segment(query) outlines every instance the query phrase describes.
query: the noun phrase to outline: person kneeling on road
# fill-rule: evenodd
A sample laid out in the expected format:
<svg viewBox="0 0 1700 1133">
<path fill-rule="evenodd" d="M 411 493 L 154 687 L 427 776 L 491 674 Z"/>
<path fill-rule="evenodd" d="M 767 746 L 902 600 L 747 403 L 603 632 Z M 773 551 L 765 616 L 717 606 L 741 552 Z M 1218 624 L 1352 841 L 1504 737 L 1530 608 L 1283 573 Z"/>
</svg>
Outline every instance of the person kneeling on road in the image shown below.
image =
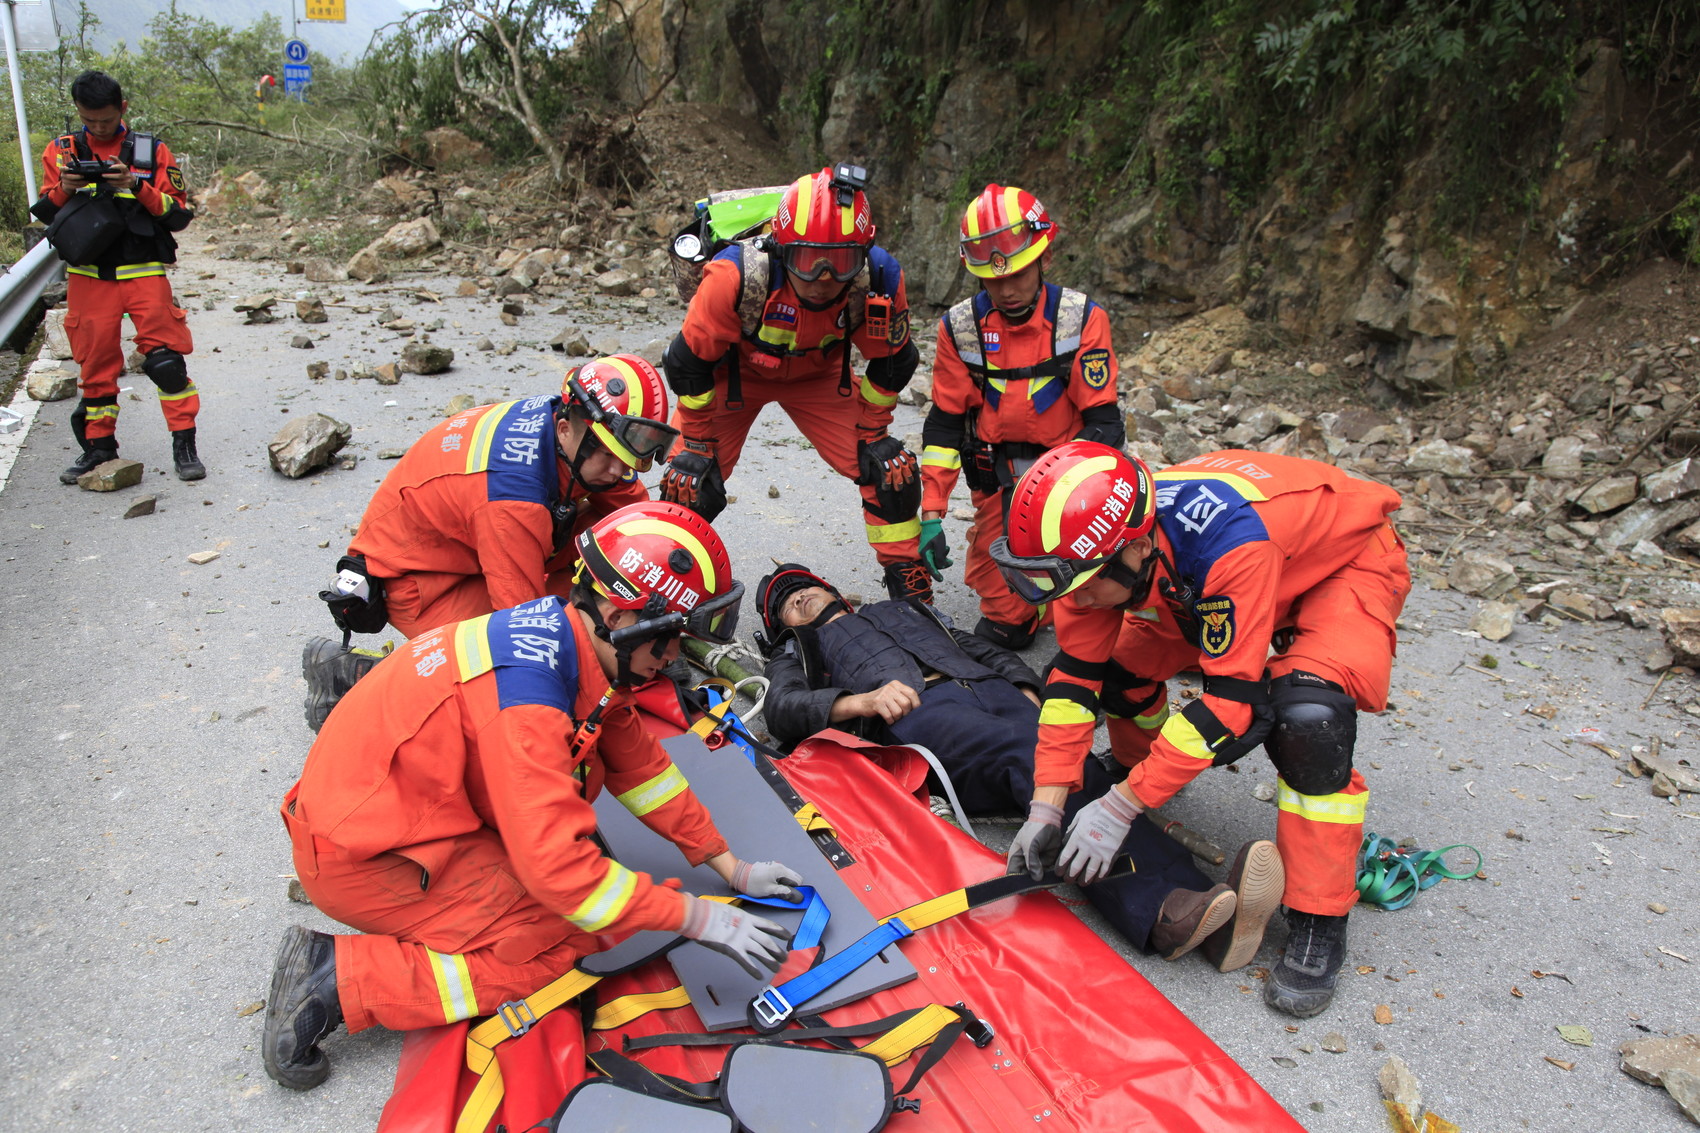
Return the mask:
<svg viewBox="0 0 1700 1133">
<path fill-rule="evenodd" d="M 916 599 L 875 602 L 853 610 L 835 587 L 800 564 L 787 563 L 759 581 L 756 595 L 769 683 L 762 714 L 770 733 L 789 746 L 829 726 L 840 726 L 876 742 L 920 745 L 937 755 L 967 812 L 1006 814 L 1022 809 L 1032 796 L 1034 747 L 1039 727 L 1038 678 L 1014 653 L 953 627 L 942 614 Z M 1127 940 L 1174 960 L 1204 942 L 1215 963 L 1232 959 L 1235 968 L 1251 959 L 1280 886 L 1280 864 L 1271 842 L 1255 842 L 1242 849 L 1228 884 L 1212 885 L 1186 852 L 1146 819 L 1132 823 L 1120 849 L 1138 863 L 1135 874 L 1086 888 L 1088 898 Z M 1095 759 L 1087 759 L 1080 805 L 1110 789 L 1109 775 Z M 1041 874 L 1036 857 L 1019 865 Z"/>
<path fill-rule="evenodd" d="M 1016 851 L 1037 856 L 1088 882 L 1105 869 L 1121 835 L 1145 808 L 1160 806 L 1207 767 L 1232 763 L 1262 745 L 1279 773 L 1277 842 L 1286 871 L 1287 948 L 1264 985 L 1266 1003 L 1295 1017 L 1315 1016 L 1330 1005 L 1345 954 L 1347 913 L 1358 898 L 1356 876 L 1369 788 L 1353 764 L 1357 712 L 1385 710 L 1398 614 L 1411 587 L 1405 549 L 1387 518 L 1401 505 L 1397 492 L 1316 461 L 1234 450 L 1203 454 L 1152 476 L 1142 463 L 1109 446 L 1075 440 L 1046 452 L 1017 483 L 1004 537 L 990 551 L 1014 591 L 1031 603 L 1054 602 L 1058 649 L 1044 694 L 1033 799 Z M 1081 810 L 1064 835 L 1061 825 L 1063 801 L 1080 785 L 1100 703 L 1107 714 L 1113 755 L 1130 770 L 1125 783 Z M 1202 672 L 1202 695 L 1170 714 L 1165 681 L 1190 668 Z"/>
<path fill-rule="evenodd" d="M 647 470 L 678 435 L 665 422 L 670 407 L 666 386 L 657 369 L 635 355 L 611 355 L 569 372 L 558 395 L 473 408 L 440 423 L 414 444 L 388 474 L 370 502 L 331 588 L 319 596 L 328 603 L 345 639 L 312 638 L 304 649 L 302 667 L 308 686 L 305 716 L 316 732 L 338 699 L 384 655 L 380 651 L 348 649 L 348 632 L 380 632 L 386 621 L 408 637 L 447 623 L 472 618 L 566 589 L 570 583 L 574 538 L 588 526 L 620 507 L 649 498 L 636 474 Z"/>
<path fill-rule="evenodd" d="M 628 692 L 677 657 L 683 632 L 720 644 L 732 641 L 742 594 L 719 536 L 698 515 L 656 501 L 623 507 L 579 535 L 580 560 L 569 603 L 551 595 L 421 635 L 376 666 L 322 730 L 282 808 L 300 882 L 316 907 L 360 932 L 333 936 L 294 926 L 287 931 L 275 963 L 262 1041 L 265 1071 L 282 1086 L 303 1090 L 318 1086 L 330 1070 L 319 1043 L 338 1026 L 412 1029 L 470 1018 L 535 993 L 599 948 L 594 934 L 662 930 L 681 933 L 735 959 L 754 975 L 777 970 L 788 952 L 786 930 L 743 909 L 690 896 L 601 854 L 592 802 L 605 787 L 651 828 L 673 841 L 692 865 L 707 863 L 738 893 L 799 901 L 800 874 L 781 864 L 740 860 L 636 711 Z"/>
</svg>

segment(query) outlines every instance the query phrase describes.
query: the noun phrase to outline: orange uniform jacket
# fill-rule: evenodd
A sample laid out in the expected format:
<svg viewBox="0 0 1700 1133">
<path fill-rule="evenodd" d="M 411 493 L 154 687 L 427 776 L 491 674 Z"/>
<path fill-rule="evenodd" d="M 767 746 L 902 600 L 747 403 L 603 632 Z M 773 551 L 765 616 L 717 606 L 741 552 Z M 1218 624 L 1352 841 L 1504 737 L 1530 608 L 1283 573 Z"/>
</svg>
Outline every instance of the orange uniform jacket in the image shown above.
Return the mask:
<svg viewBox="0 0 1700 1133">
<path fill-rule="evenodd" d="M 591 803 L 605 786 L 656 832 L 676 843 L 693 866 L 728 848 L 707 813 L 623 693 L 610 702 L 596 736 L 573 759 L 567 742 L 608 687 L 580 615 L 551 596 L 514 608 L 441 628 L 404 645 L 359 682 L 323 727 L 292 796 L 294 815 L 319 850 L 355 862 L 395 853 L 421 866 L 421 887 L 455 862 L 458 840 L 487 828 L 498 832 L 520 883 L 543 906 L 565 918 L 564 939 L 582 932 L 581 953 L 597 949 L 591 933 L 678 929 L 683 919 L 682 895 L 604 856 L 590 837 L 597 825 Z"/>
<path fill-rule="evenodd" d="M 838 381 L 842 373 L 847 301 L 822 312 L 805 308 L 791 286 L 789 274 L 775 265 L 781 286 L 769 291 L 757 337 L 773 350 L 787 354 L 767 353 L 744 338 L 738 308 L 742 279 L 743 246 L 733 245 L 706 264 L 699 289 L 692 298 L 681 332 L 686 346 L 697 359 L 718 363 L 736 343 L 741 377 L 791 382 Z M 865 319 L 848 337 L 867 360 L 896 356 L 910 342 L 910 316 L 903 273 L 896 260 L 878 246 L 868 249 L 875 294 L 882 283 L 889 290 L 890 312 L 883 325 Z M 714 439 L 716 389 L 694 390 L 673 386 L 681 398 L 678 418 L 683 436 Z M 887 390 L 865 376 L 855 389 L 859 425 L 883 428 L 890 422 L 899 389 Z"/>
<path fill-rule="evenodd" d="M 555 511 L 566 483 L 574 488 L 572 533 L 619 507 L 648 498 L 647 489 L 635 480 L 609 491 L 591 494 L 571 480 L 569 466 L 557 457 L 554 420 L 560 398 L 545 396 L 471 409 L 435 426 L 414 444 L 390 472 L 368 505 L 349 552 L 364 555 L 373 574 L 390 579 L 415 572 L 484 577 L 491 605 L 499 610 L 543 595 L 546 575 L 572 559 L 570 532 L 556 530 Z"/>
<path fill-rule="evenodd" d="M 948 312 L 939 323 L 932 395 L 937 411 L 952 416 L 975 413 L 978 439 L 986 443 L 1023 442 L 1049 448 L 1078 436 L 1083 426 L 1082 410 L 1116 404 L 1118 364 L 1112 348 L 1109 318 L 1099 305 L 1089 302 L 1078 349 L 1066 378 L 1048 377 L 1009 381 L 990 376 L 984 389 L 978 387 L 957 349 Z M 988 369 L 1013 370 L 1043 362 L 1055 356 L 1054 331 L 1057 307 L 1063 288 L 1046 283 L 1044 300 L 1024 322 L 1012 323 L 994 307 L 985 291 L 964 302 L 973 306 Z M 957 448 L 929 443 L 923 455 L 924 512 L 945 511 L 960 470 L 961 454 Z"/>
<path fill-rule="evenodd" d="M 132 169 L 138 183 L 133 190 L 118 196 L 132 196 L 154 217 L 163 217 L 173 209 L 188 209 L 188 201 L 183 177 L 169 148 L 163 141 L 156 140 L 154 163 L 152 170 Z M 71 192 L 62 185 L 60 167 L 77 156 L 68 134 L 49 142 L 42 155 L 41 196 L 47 198 L 57 208 L 61 208 L 71 200 Z M 95 159 L 117 159 L 129 128 L 123 127 L 111 139 L 101 140 L 80 131 Z M 133 279 L 148 275 L 163 275 L 166 269 L 162 263 L 147 262 L 122 265 L 117 269 L 116 278 Z M 70 266 L 69 272 L 100 278 L 102 273 L 93 266 Z M 113 278 L 110 270 L 104 277 Z"/>
<path fill-rule="evenodd" d="M 1159 682 L 1192 667 L 1208 675 L 1258 681 L 1268 664 L 1271 636 L 1286 623 L 1297 599 L 1359 556 L 1401 501 L 1392 488 L 1356 479 L 1327 464 L 1254 452 L 1225 451 L 1206 454 L 1157 473 L 1157 546 L 1197 594 L 1198 643 L 1190 642 L 1156 587 L 1170 575 L 1159 562 L 1147 600 L 1156 603 L 1126 610 L 1081 608 L 1072 595 L 1057 602 L 1056 627 L 1059 650 L 1042 709 L 1036 759 L 1036 784 L 1078 787 L 1094 729 L 1093 714 L 1107 665 L 1125 626 L 1156 626 L 1142 638 L 1137 675 Z M 1252 709 L 1243 702 L 1204 694 L 1193 708 L 1167 716 L 1147 758 L 1132 769 L 1127 786 L 1145 807 L 1160 807 L 1214 758 L 1195 722 L 1206 709 L 1228 731 L 1241 736 L 1251 723 Z M 1390 634 L 1394 614 L 1379 612 Z"/>
</svg>

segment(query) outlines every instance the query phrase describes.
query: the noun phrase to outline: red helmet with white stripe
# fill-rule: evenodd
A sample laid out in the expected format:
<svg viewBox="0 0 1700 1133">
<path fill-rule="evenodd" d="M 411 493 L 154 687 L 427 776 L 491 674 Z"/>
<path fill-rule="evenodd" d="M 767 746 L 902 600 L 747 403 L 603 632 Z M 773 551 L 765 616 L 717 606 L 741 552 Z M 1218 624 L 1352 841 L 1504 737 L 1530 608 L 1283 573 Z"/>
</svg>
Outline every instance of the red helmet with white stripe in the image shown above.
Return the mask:
<svg viewBox="0 0 1700 1133">
<path fill-rule="evenodd" d="M 997 278 L 1017 273 L 1036 261 L 1049 249 L 1055 234 L 1055 228 L 1044 205 L 1031 194 L 1017 187 L 1007 187 L 993 183 L 986 186 L 980 195 L 968 205 L 961 220 L 959 253 L 967 270 L 979 278 Z"/>
</svg>

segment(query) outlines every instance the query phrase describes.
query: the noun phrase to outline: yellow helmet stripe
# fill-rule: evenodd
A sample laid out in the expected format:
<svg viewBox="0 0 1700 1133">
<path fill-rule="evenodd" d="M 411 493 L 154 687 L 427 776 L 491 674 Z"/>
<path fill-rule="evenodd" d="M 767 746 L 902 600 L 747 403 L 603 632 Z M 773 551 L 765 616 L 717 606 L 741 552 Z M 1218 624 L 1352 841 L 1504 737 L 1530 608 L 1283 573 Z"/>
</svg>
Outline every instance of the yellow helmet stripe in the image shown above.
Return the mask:
<svg viewBox="0 0 1700 1133">
<path fill-rule="evenodd" d="M 848 238 L 853 236 L 855 231 L 854 222 L 855 213 L 854 202 L 854 193 L 850 203 L 839 207 L 841 235 Z"/>
<path fill-rule="evenodd" d="M 808 221 L 812 208 L 813 176 L 806 176 L 797 180 L 797 204 L 793 221 L 797 235 L 804 238 L 808 235 Z"/>
<path fill-rule="evenodd" d="M 1106 455 L 1085 459 L 1060 476 L 1045 503 L 1041 519 L 1041 545 L 1047 553 L 1055 553 L 1061 542 L 1060 522 L 1069 498 L 1082 481 L 1091 476 L 1115 468 L 1115 461 L 1112 456 Z"/>
<path fill-rule="evenodd" d="M 1024 219 L 1020 208 L 1019 199 L 1020 190 L 1015 187 L 1006 187 L 1003 196 L 1004 212 L 1003 221 L 1004 225 L 1012 224 Z"/>
<path fill-rule="evenodd" d="M 608 358 L 603 360 L 605 364 L 611 365 L 619 371 L 625 380 L 629 391 L 629 399 L 626 414 L 635 417 L 647 417 L 645 399 L 645 388 L 634 367 L 624 360 L 616 358 Z"/>
<path fill-rule="evenodd" d="M 979 197 L 969 203 L 964 215 L 964 224 L 969 238 L 977 237 L 981 234 L 979 222 Z"/>
<path fill-rule="evenodd" d="M 713 562 L 703 543 L 692 533 L 674 523 L 657 519 L 633 519 L 620 524 L 617 529 L 621 534 L 634 536 L 645 534 L 655 534 L 676 540 L 686 548 L 701 567 L 705 586 L 710 595 L 718 591 Z"/>
</svg>

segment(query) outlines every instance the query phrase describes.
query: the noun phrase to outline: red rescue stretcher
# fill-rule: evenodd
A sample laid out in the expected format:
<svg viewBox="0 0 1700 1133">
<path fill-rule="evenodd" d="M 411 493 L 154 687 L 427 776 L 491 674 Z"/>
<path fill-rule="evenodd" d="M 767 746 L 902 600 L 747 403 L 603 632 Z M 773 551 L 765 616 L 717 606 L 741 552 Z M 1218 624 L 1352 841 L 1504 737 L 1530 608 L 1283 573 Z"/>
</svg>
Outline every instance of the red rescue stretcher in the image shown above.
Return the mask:
<svg viewBox="0 0 1700 1133">
<path fill-rule="evenodd" d="M 886 1128 L 897 1133 L 981 1133 L 1036 1129 L 1048 1133 L 1155 1131 L 1170 1133 L 1304 1133 L 1301 1127 L 1247 1073 L 1050 893 L 1041 891 L 981 907 L 931 926 L 896 944 L 919 973 L 918 979 L 824 1014 L 833 1026 L 867 1022 L 927 1004 L 965 1004 L 996 1033 L 985 1048 L 959 1040 L 908 1095 L 920 1101 L 919 1112 L 894 1114 Z M 621 1048 L 622 1038 L 703 1030 L 690 1005 L 654 1010 L 607 1030 L 583 1030 L 596 1005 L 626 996 L 670 992 L 679 982 L 664 959 L 603 980 L 579 1002 L 544 1014 L 529 1031 L 494 1048 L 505 1089 L 494 1119 L 474 1130 L 456 1124 L 479 1078 L 467 1068 L 467 1022 L 407 1034 L 394 1092 L 380 1119 L 379 1133 L 484 1133 L 484 1129 L 522 1130 L 553 1115 L 570 1089 L 587 1076 L 586 1053 Z M 1003 872 L 1003 858 L 934 816 L 913 791 L 925 777 L 925 764 L 900 750 L 865 751 L 865 743 L 830 730 L 804 743 L 777 766 L 793 789 L 818 810 L 855 861 L 839 874 L 877 918 Z M 696 1082 L 712 1080 L 727 1058 L 723 1047 L 661 1047 L 632 1054 L 651 1070 Z M 680 726 L 655 717 L 656 731 L 675 735 Z M 917 1054 L 891 1072 L 895 1080 L 905 1079 Z M 807 1088 L 796 1087 L 798 1106 L 808 1107 Z M 727 758 L 744 758 L 739 748 L 727 746 Z"/>
</svg>

